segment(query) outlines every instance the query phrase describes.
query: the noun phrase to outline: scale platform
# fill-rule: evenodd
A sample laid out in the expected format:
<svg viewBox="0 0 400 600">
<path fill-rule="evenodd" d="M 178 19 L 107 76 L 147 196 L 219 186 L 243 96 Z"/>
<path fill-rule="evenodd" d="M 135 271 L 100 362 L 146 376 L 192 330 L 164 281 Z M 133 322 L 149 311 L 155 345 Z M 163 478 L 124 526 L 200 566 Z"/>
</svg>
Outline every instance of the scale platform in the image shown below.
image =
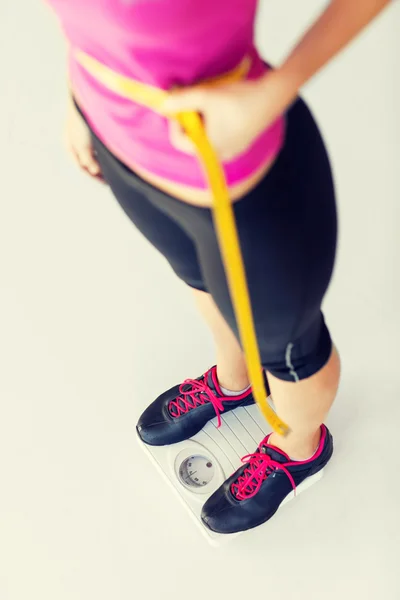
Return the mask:
<svg viewBox="0 0 400 600">
<path fill-rule="evenodd" d="M 241 407 L 222 416 L 222 426 L 218 428 L 216 418 L 212 420 L 195 436 L 185 441 L 169 446 L 148 446 L 138 438 L 139 443 L 159 471 L 172 487 L 202 533 L 213 546 L 218 546 L 234 538 L 240 534 L 218 534 L 205 527 L 200 518 L 203 504 L 225 480 L 242 465 L 241 457 L 254 452 L 261 441 L 271 430 L 256 405 Z M 323 470 L 296 487 L 296 496 L 322 477 Z M 286 503 L 294 497 L 294 493 L 290 493 L 282 504 Z"/>
</svg>

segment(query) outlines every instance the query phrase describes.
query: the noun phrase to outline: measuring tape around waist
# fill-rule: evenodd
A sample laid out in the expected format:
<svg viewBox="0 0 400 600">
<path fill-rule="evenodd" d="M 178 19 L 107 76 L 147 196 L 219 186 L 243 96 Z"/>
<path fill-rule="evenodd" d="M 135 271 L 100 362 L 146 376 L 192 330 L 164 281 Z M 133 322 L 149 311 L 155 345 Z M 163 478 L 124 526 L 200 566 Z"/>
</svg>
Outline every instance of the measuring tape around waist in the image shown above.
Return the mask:
<svg viewBox="0 0 400 600">
<path fill-rule="evenodd" d="M 290 429 L 276 414 L 267 402 L 267 394 L 256 335 L 250 299 L 234 214 L 223 169 L 216 154 L 206 134 L 200 115 L 195 112 L 183 112 L 174 116 L 196 148 L 197 154 L 206 175 L 213 199 L 213 214 L 220 248 L 245 358 L 253 395 L 262 413 L 274 431 L 282 435 L 287 435 Z M 152 86 L 138 82 L 115 72 L 85 53 L 76 50 L 75 56 L 79 63 L 90 75 L 107 88 L 120 96 L 147 107 L 162 114 L 161 107 L 168 96 L 168 92 Z M 245 59 L 237 68 L 226 74 L 201 83 L 202 86 L 213 86 L 241 80 L 246 76 L 249 68 L 249 60 Z"/>
</svg>

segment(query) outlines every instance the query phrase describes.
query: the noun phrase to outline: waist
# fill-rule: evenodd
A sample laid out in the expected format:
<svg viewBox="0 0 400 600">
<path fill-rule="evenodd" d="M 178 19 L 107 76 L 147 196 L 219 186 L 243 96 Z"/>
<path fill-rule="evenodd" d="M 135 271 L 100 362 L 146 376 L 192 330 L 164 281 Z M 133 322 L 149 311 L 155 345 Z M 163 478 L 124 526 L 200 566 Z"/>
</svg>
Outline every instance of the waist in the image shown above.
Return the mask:
<svg viewBox="0 0 400 600">
<path fill-rule="evenodd" d="M 169 194 L 187 202 L 208 207 L 212 200 L 204 173 L 196 156 L 184 153 L 174 148 L 170 142 L 168 125 L 165 118 L 145 106 L 139 105 L 106 89 L 95 81 L 72 60 L 71 65 L 71 82 L 75 98 L 90 127 L 109 150 L 130 169 L 154 186 Z M 245 194 L 260 181 L 272 165 L 283 144 L 284 132 L 284 119 L 280 118 L 251 145 L 244 153 L 223 165 L 231 199 L 235 201 Z M 254 69 L 254 62 L 251 75 L 257 77 L 260 73 L 260 65 Z M 261 73 L 269 67 L 262 64 Z"/>
<path fill-rule="evenodd" d="M 193 187 L 161 177 L 145 169 L 139 165 L 131 163 L 115 152 L 111 153 L 127 166 L 130 170 L 148 183 L 167 194 L 192 205 L 207 208 L 213 207 L 213 196 L 210 189 L 201 189 L 197 187 Z M 228 184 L 229 194 L 232 204 L 239 200 L 256 187 L 261 180 L 265 177 L 275 162 L 277 154 L 270 158 L 253 173 L 238 183 L 234 183 Z"/>
</svg>

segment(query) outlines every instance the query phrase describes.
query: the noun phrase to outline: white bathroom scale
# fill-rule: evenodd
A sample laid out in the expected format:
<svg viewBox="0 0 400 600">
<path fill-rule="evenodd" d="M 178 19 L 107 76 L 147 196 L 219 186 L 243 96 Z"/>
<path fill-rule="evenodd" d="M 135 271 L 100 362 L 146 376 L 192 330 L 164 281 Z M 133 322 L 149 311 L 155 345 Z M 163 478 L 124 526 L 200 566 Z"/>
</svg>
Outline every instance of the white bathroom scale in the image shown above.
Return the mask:
<svg viewBox="0 0 400 600">
<path fill-rule="evenodd" d="M 220 428 L 217 427 L 217 418 L 212 419 L 197 435 L 185 441 L 168 446 L 151 446 L 144 444 L 138 436 L 139 443 L 159 471 L 172 487 L 195 523 L 213 546 L 219 546 L 240 534 L 218 534 L 209 530 L 201 521 L 201 512 L 203 504 L 226 479 L 243 464 L 240 458 L 254 452 L 261 440 L 272 431 L 256 405 L 246 407 L 241 407 L 221 416 L 222 424 Z M 296 489 L 296 496 L 322 477 L 323 470 L 307 479 Z M 286 503 L 294 497 L 293 491 L 287 496 L 282 504 Z"/>
</svg>

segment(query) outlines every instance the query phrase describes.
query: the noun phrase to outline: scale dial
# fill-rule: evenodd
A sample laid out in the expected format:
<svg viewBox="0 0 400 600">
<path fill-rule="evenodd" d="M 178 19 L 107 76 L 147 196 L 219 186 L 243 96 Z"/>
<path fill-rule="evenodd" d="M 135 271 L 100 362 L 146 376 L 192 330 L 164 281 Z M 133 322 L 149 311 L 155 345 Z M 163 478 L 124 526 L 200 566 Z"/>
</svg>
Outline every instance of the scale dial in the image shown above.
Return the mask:
<svg viewBox="0 0 400 600">
<path fill-rule="evenodd" d="M 214 477 L 215 473 L 215 467 L 212 460 L 210 458 L 198 454 L 187 457 L 181 464 L 179 468 L 179 476 L 183 484 L 190 489 L 204 487 L 210 483 Z"/>
</svg>

